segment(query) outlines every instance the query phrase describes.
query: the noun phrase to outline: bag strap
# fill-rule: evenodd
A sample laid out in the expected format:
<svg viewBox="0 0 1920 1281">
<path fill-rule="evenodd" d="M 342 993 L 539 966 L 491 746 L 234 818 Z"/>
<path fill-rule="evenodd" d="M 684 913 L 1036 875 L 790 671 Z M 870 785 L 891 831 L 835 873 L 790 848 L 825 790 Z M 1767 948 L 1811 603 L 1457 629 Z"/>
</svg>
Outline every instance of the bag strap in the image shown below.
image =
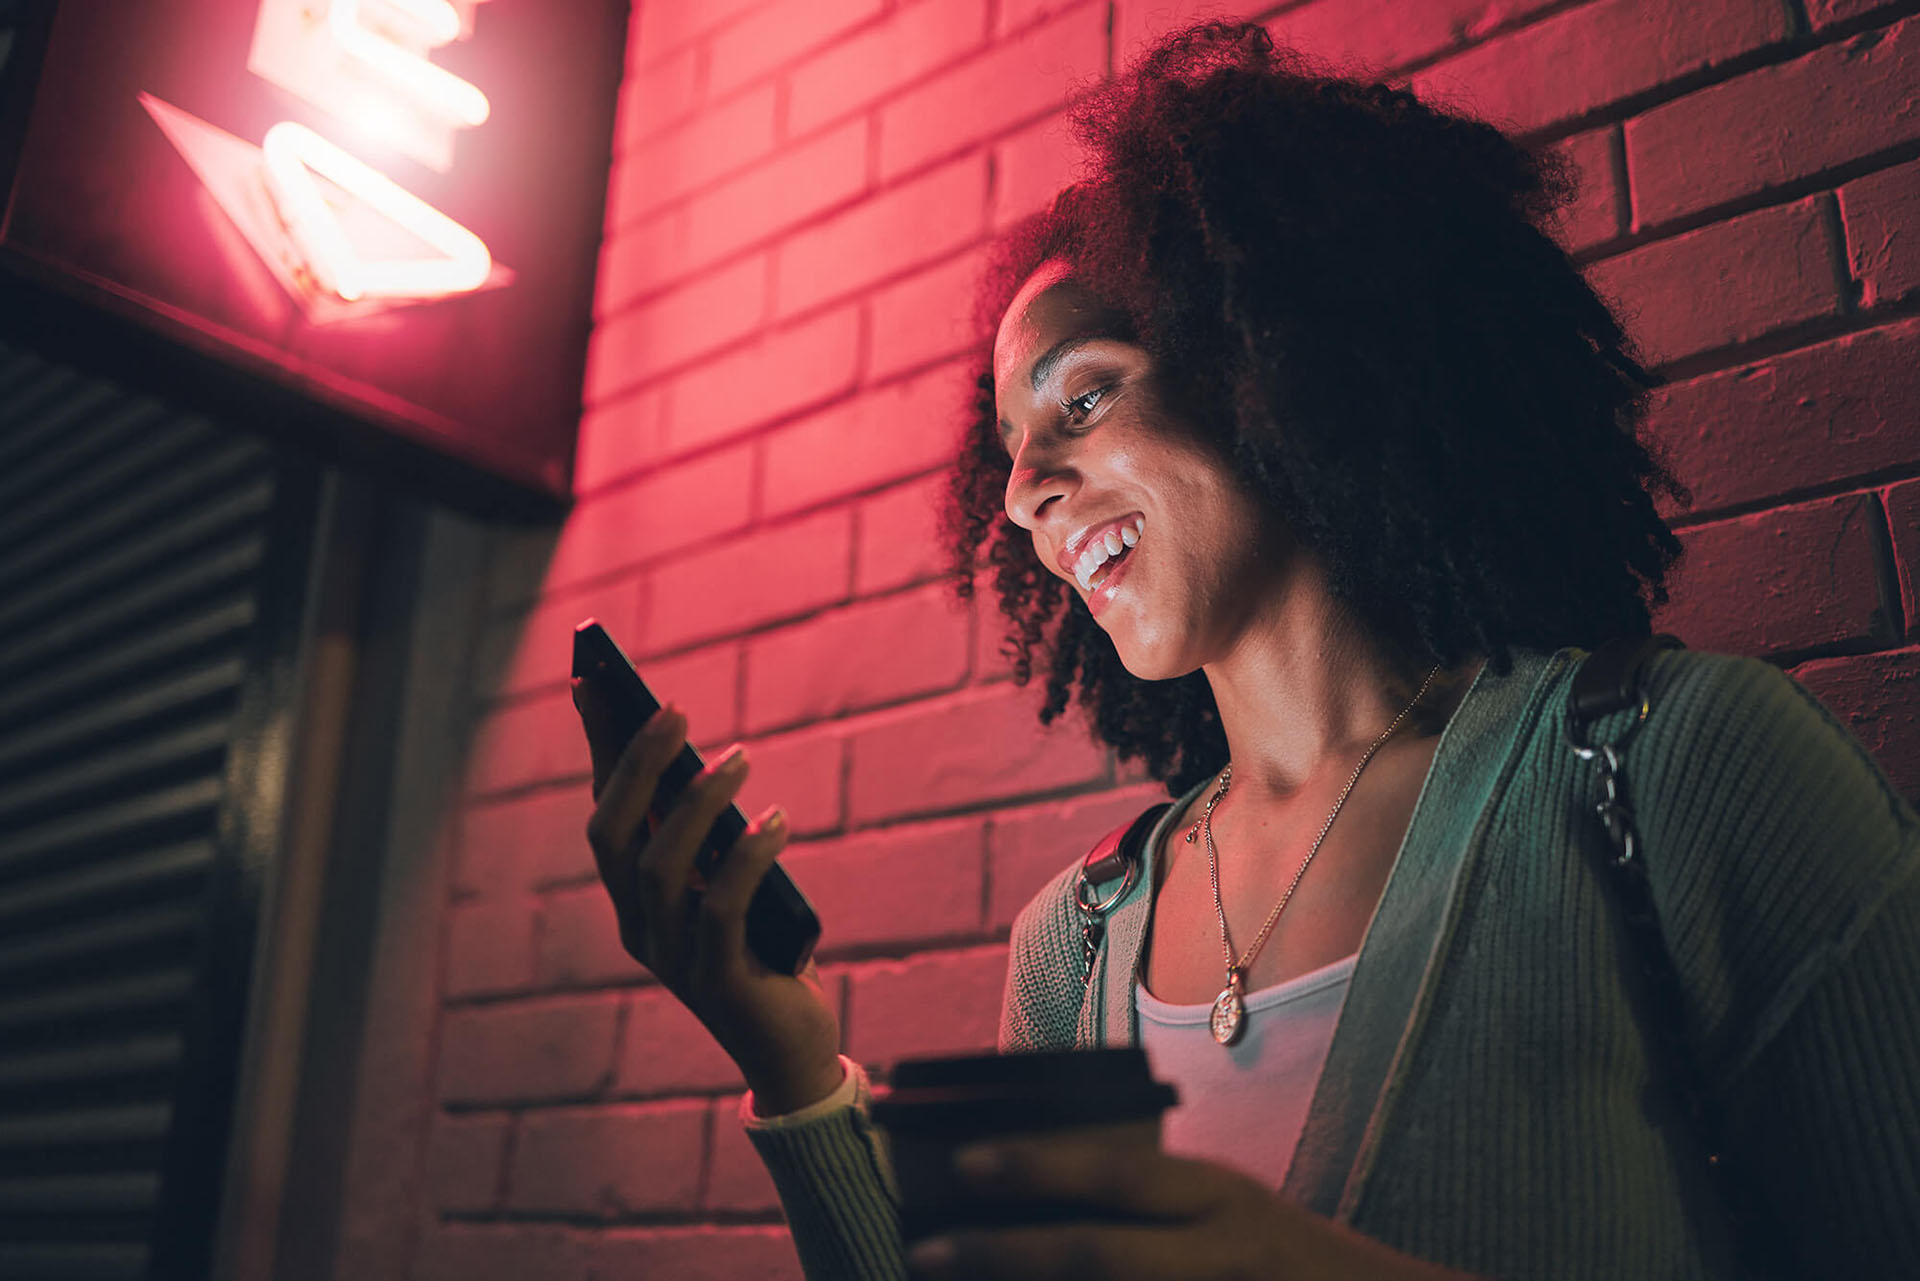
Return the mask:
<svg viewBox="0 0 1920 1281">
<path fill-rule="evenodd" d="M 1724 1113 L 1686 1034 L 1683 988 L 1655 911 L 1633 813 L 1624 789 L 1620 748 L 1647 716 L 1651 702 L 1639 683 L 1645 663 L 1660 649 L 1686 647 L 1676 636 L 1660 634 L 1649 637 L 1621 637 L 1603 644 L 1582 661 L 1570 689 L 1567 708 L 1569 742 L 1578 756 L 1597 762 L 1605 796 L 1594 808 L 1614 850 L 1602 878 L 1612 885 L 1638 961 L 1640 998 L 1651 1030 L 1651 1048 L 1677 1095 L 1705 1154 L 1709 1178 L 1726 1213 L 1743 1276 L 1775 1276 L 1793 1256 L 1777 1235 L 1777 1221 L 1765 1212 L 1757 1191 L 1724 1149 Z M 1592 744 L 1587 737 L 1593 721 L 1637 705 L 1641 713 L 1610 743 Z"/>
<path fill-rule="evenodd" d="M 1075 903 L 1083 920 L 1082 941 L 1087 982 L 1091 980 L 1092 964 L 1103 937 L 1105 914 L 1134 887 L 1142 862 L 1142 852 L 1146 838 L 1161 815 L 1173 805 L 1172 800 L 1154 804 L 1130 821 L 1114 829 L 1099 841 L 1084 859 L 1075 884 Z M 1121 886 L 1102 897 L 1095 897 L 1093 887 L 1117 878 L 1123 879 Z"/>
</svg>

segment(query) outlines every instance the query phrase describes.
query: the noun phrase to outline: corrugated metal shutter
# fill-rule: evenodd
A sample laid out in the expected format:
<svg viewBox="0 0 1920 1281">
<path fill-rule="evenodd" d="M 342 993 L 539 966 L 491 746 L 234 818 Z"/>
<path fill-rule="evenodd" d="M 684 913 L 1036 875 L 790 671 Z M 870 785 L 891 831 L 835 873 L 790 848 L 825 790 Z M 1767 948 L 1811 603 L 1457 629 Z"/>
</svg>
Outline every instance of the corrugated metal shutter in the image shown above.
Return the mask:
<svg viewBox="0 0 1920 1281">
<path fill-rule="evenodd" d="M 204 1268 L 225 1149 L 267 822 L 249 822 L 253 774 L 285 767 L 247 751 L 284 688 L 285 618 L 297 618 L 307 570 L 300 526 L 311 521 L 309 489 L 265 442 L 29 353 L 0 345 L 0 1276 L 10 1279 L 186 1276 Z"/>
</svg>

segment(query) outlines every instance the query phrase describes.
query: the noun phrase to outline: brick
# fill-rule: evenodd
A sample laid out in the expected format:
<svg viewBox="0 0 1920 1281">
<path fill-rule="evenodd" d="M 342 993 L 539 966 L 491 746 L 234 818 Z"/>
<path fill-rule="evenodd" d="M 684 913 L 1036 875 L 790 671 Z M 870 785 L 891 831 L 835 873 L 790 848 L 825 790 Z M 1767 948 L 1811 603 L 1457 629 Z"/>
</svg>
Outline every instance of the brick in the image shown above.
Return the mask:
<svg viewBox="0 0 1920 1281">
<path fill-rule="evenodd" d="M 1608 126 L 1574 136 L 1558 144 L 1558 149 L 1572 161 L 1579 171 L 1579 190 L 1574 201 L 1560 211 L 1561 243 L 1572 253 L 1609 241 L 1621 233 L 1619 210 L 1619 186 L 1615 173 L 1612 149 L 1617 127 Z"/>
<path fill-rule="evenodd" d="M 1863 177 L 1838 188 L 1838 199 L 1846 236 L 1850 275 L 1859 283 L 1859 305 L 1867 309 L 1897 302 L 1920 287 L 1920 162 L 1912 162 Z"/>
<path fill-rule="evenodd" d="M 840 508 L 770 527 L 720 545 L 701 549 L 659 567 L 655 572 L 654 610 L 646 621 L 644 633 L 646 649 L 669 649 L 741 632 L 797 616 L 847 599 L 852 540 L 851 512 Z"/>
<path fill-rule="evenodd" d="M 577 785 L 469 807 L 462 818 L 454 888 L 456 893 L 491 897 L 516 895 L 550 884 L 574 881 L 594 873 L 584 832 L 594 804 L 584 777 Z"/>
<path fill-rule="evenodd" d="M 1879 588 L 1879 562 L 1883 552 L 1877 500 L 1872 494 L 1855 493 L 1704 525 L 1681 533 L 1688 552 L 1669 581 L 1670 604 L 1655 616 L 1656 630 L 1675 632 L 1693 648 L 1772 658 L 1831 646 L 1891 641 L 1889 614 Z"/>
<path fill-rule="evenodd" d="M 1797 490 L 1829 485 L 1920 460 L 1920 446 L 1910 427 L 1920 403 L 1920 319 L 1851 334 L 1751 364 L 1661 388 L 1650 409 L 1646 434 L 1670 450 L 1673 469 L 1693 490 L 1693 510 L 1702 512 L 1758 502 Z"/>
<path fill-rule="evenodd" d="M 1605 0 L 1573 8 L 1539 23 L 1473 47 L 1416 73 L 1410 80 L 1420 99 L 1447 101 L 1504 128 L 1528 133 L 1587 116 L 1605 107 L 1788 38 L 1792 34 L 1786 7 L 1775 0 L 1716 0 L 1709 6 L 1689 0 Z"/>
<path fill-rule="evenodd" d="M 603 490 L 578 502 L 569 514 L 547 572 L 546 589 L 552 593 L 586 579 L 604 577 L 645 561 L 654 561 L 743 528 L 748 521 L 750 496 L 745 482 L 750 454 L 745 446 L 710 453 L 694 460 L 662 466 L 630 485 Z M 643 608 L 629 611 L 630 616 L 645 612 Z"/>
<path fill-rule="evenodd" d="M 617 638 L 633 633 L 638 613 L 638 586 L 633 579 L 624 579 L 581 592 L 571 592 L 544 602 L 529 612 L 497 619 L 485 626 L 476 645 L 472 684 L 476 698 L 488 700 L 566 686 L 570 678 L 573 627 L 588 616 L 596 618 Z"/>
<path fill-rule="evenodd" d="M 699 100 L 698 68 L 698 49 L 688 48 L 678 54 L 626 75 L 621 85 L 615 125 L 614 154 L 620 155 L 683 119 L 692 112 Z"/>
<path fill-rule="evenodd" d="M 1872 654 L 1814 660 L 1792 668 L 1790 673 L 1840 718 L 1874 758 L 1896 790 L 1911 805 L 1920 806 L 1920 649 L 1908 648 Z"/>
<path fill-rule="evenodd" d="M 619 1069 L 614 1088 L 623 1097 L 744 1089 L 745 1082 L 737 1066 L 700 1021 L 678 998 L 664 988 L 649 988 L 632 993 L 620 1045 Z"/>
<path fill-rule="evenodd" d="M 1875 10 L 1895 7 L 1896 0 L 1806 0 L 1806 7 L 1813 29 L 1817 31 L 1867 14 Z"/>
<path fill-rule="evenodd" d="M 1007 947 L 998 946 L 922 955 L 900 963 L 882 962 L 854 968 L 849 999 L 849 1056 L 864 1064 L 893 1064 L 904 1058 L 986 1053 L 996 1050 L 1007 965 Z"/>
<path fill-rule="evenodd" d="M 407 1274 L 411 1281 L 589 1281 L 588 1256 L 589 1237 L 577 1230 L 523 1223 L 474 1225 L 451 1223 L 428 1223 L 415 1269 Z"/>
<path fill-rule="evenodd" d="M 439 1099 L 448 1103 L 501 1104 L 582 1098 L 602 1090 L 611 1079 L 618 998 L 594 995 L 449 1010 L 443 1018 L 439 1071 Z"/>
<path fill-rule="evenodd" d="M 766 487 L 762 514 L 777 517 L 925 472 L 950 462 L 957 451 L 957 420 L 973 396 L 970 366 L 962 362 L 951 362 L 837 403 L 767 434 L 764 442 Z"/>
<path fill-rule="evenodd" d="M 454 905 L 449 910 L 445 992 L 450 998 L 524 991 L 532 980 L 533 909 L 528 902 L 516 898 Z"/>
<path fill-rule="evenodd" d="M 859 307 L 845 307 L 765 335 L 753 345 L 697 367 L 671 383 L 666 435 L 669 449 L 684 450 L 707 444 L 831 401 L 851 388 L 861 355 Z"/>
<path fill-rule="evenodd" d="M 946 570 L 947 553 L 939 541 L 934 505 L 941 501 L 947 477 L 937 474 L 899 486 L 865 501 L 860 506 L 860 534 L 855 579 L 856 595 L 871 595 L 942 574 Z"/>
<path fill-rule="evenodd" d="M 678 289 L 597 323 L 590 338 L 586 369 L 587 401 L 596 404 L 750 335 L 760 326 L 767 303 L 768 257 L 762 254 L 746 257 Z"/>
<path fill-rule="evenodd" d="M 1038 725 L 1036 690 L 999 686 L 878 716 L 850 734 L 849 819 L 855 826 L 1096 783 L 1105 772 L 1105 754 L 1090 743 L 1087 727 L 1075 716 L 1063 717 L 1048 728 Z"/>
<path fill-rule="evenodd" d="M 687 256 L 687 243 L 692 231 L 687 202 L 683 202 L 617 228 L 609 218 L 604 227 L 596 274 L 594 309 L 597 316 L 615 311 L 636 299 L 683 280 L 710 263 L 692 263 Z"/>
<path fill-rule="evenodd" d="M 704 1168 L 709 1105 L 703 1100 L 648 1105 L 532 1110 L 522 1117 L 510 1171 L 508 1209 L 523 1213 L 611 1216 L 636 1212 L 691 1210 L 698 1205 Z"/>
<path fill-rule="evenodd" d="M 883 181 L 990 138 L 1024 121 L 1046 114 L 1102 80 L 1106 71 L 1108 13 L 1106 4 L 1090 3 L 1078 6 L 922 84 L 880 108 L 879 172 Z"/>
<path fill-rule="evenodd" d="M 710 1211 L 753 1213 L 773 1212 L 782 1209 L 777 1189 L 738 1117 L 743 1095 L 728 1095 L 716 1100 L 713 1107 L 710 1167 L 704 1208 Z M 714 1276 L 766 1275 L 757 1269 L 750 1272 L 708 1273 Z M 689 1276 L 688 1272 L 678 1269 L 658 1275 Z M 637 1268 L 628 1275 L 654 1275 Z"/>
<path fill-rule="evenodd" d="M 865 121 L 857 119 L 780 152 L 766 163 L 712 189 L 689 202 L 689 227 L 683 258 L 688 265 L 701 266 L 802 223 L 863 193 L 868 183 L 869 131 Z"/>
<path fill-rule="evenodd" d="M 634 16 L 629 25 L 628 65 L 638 67 L 657 59 L 713 30 L 734 17 L 762 4 L 765 0 L 649 0 L 634 7 Z"/>
<path fill-rule="evenodd" d="M 553 891 L 544 897 L 540 913 L 540 926 L 534 958 L 534 982 L 542 988 L 563 988 L 651 982 L 651 976 L 641 963 L 628 954 L 620 940 L 616 912 L 596 871 L 593 885 Z"/>
<path fill-rule="evenodd" d="M 439 1212 L 478 1213 L 497 1210 L 507 1139 L 513 1123 L 507 1114 L 465 1116 L 440 1114 L 434 1120 L 426 1158 L 426 1183 L 430 1206 Z"/>
<path fill-rule="evenodd" d="M 751 819 L 775 803 L 786 809 L 790 834 L 796 839 L 838 830 L 842 827 L 844 732 L 832 725 L 754 741 L 750 747 L 749 773 L 735 801 Z"/>
<path fill-rule="evenodd" d="M 497 708 L 486 715 L 479 724 L 468 765 L 467 783 L 469 794 L 477 798 L 512 789 L 591 776 L 591 759 L 580 721 L 569 695 L 564 691 Z"/>
<path fill-rule="evenodd" d="M 1862 34 L 1788 62 L 1765 67 L 1656 107 L 1624 124 L 1635 229 L 1820 174 L 1868 154 L 1920 138 L 1920 115 L 1911 108 L 1920 93 L 1920 20 L 1909 20 L 1885 29 Z"/>
<path fill-rule="evenodd" d="M 1907 481 L 1880 491 L 1893 543 L 1894 566 L 1907 638 L 1920 640 L 1920 481 Z"/>
<path fill-rule="evenodd" d="M 752 640 L 746 650 L 746 726 L 753 733 L 840 716 L 953 688 L 966 679 L 968 660 L 967 614 L 949 602 L 943 589 L 937 586 L 873 601 L 859 602 Z"/>
<path fill-rule="evenodd" d="M 987 168 L 984 158 L 972 156 L 877 195 L 846 212 L 792 235 L 779 246 L 775 266 L 773 306 L 782 317 L 811 309 L 913 267 L 934 260 L 977 239 L 984 232 Z"/>
<path fill-rule="evenodd" d="M 1273 0 L 1116 0 L 1112 25 L 1114 46 L 1112 64 L 1116 71 L 1125 70 L 1150 45 L 1172 31 L 1202 19 L 1219 18 L 1225 20 L 1253 19 L 1276 7 Z"/>
<path fill-rule="evenodd" d="M 703 755 L 728 743 L 741 732 L 738 708 L 740 646 L 728 644 L 705 647 L 664 657 L 629 655 L 659 700 L 676 705 L 687 716 L 688 738 Z"/>
<path fill-rule="evenodd" d="M 1000 140 L 993 149 L 994 173 L 989 223 L 996 230 L 1003 230 L 1025 217 L 1048 208 L 1058 191 L 1081 177 L 1085 156 L 1064 115 L 1056 115 Z"/>
<path fill-rule="evenodd" d="M 1406 66 L 1435 57 L 1463 43 L 1482 40 L 1500 28 L 1513 25 L 1554 2 L 1550 0 L 1432 0 L 1410 5 L 1403 0 L 1321 0 L 1280 13 L 1265 24 L 1278 43 L 1290 44 L 1313 57 L 1328 60 L 1340 68 L 1377 78 Z"/>
<path fill-rule="evenodd" d="M 780 0 L 717 32 L 710 43 L 709 92 L 721 96 L 765 75 L 879 15 L 886 6 L 882 0 Z"/>
<path fill-rule="evenodd" d="M 666 453 L 666 399 L 662 388 L 652 386 L 589 408 L 583 415 L 577 436 L 574 481 L 575 499 L 591 496 L 611 483 L 658 462 Z"/>
<path fill-rule="evenodd" d="M 983 817 L 936 823 L 903 825 L 800 846 L 783 855 L 782 862 L 823 921 L 819 955 L 838 955 L 850 950 L 916 944 L 977 935 L 980 928 L 985 869 Z"/>
<path fill-rule="evenodd" d="M 993 335 L 973 322 L 974 295 L 988 258 L 984 247 L 958 256 L 876 292 L 871 299 L 872 337 L 868 359 L 868 379 L 880 380 L 967 352 L 984 349 Z"/>
<path fill-rule="evenodd" d="M 1598 262 L 1588 269 L 1588 278 L 1603 296 L 1622 304 L 1629 329 L 1655 366 L 1754 339 L 1814 319 L 1838 313 L 1840 303 L 1834 277 L 1833 249 L 1817 196 L 1790 204 L 1761 210 Z"/>
<path fill-rule="evenodd" d="M 628 151 L 615 161 L 610 179 L 608 228 L 620 228 L 771 153 L 775 144 L 775 92 L 771 84 L 700 112 L 684 125 Z"/>
<path fill-rule="evenodd" d="M 930 73 L 981 46 L 987 32 L 986 0 L 940 0 L 896 8 L 884 21 L 833 45 L 790 73 L 787 127 L 791 135 L 801 136 L 904 87 L 920 81 Z"/>
<path fill-rule="evenodd" d="M 988 930 L 1009 930 L 1017 914 L 1044 885 L 1065 868 L 1082 860 L 1098 841 L 1120 824 L 1129 822 L 1149 806 L 1167 798 L 1165 787 L 1158 783 L 1050 802 L 994 815 L 988 835 L 991 892 L 988 904 Z"/>
<path fill-rule="evenodd" d="M 770 1226 L 702 1227 L 615 1229 L 599 1236 L 594 1244 L 595 1280 L 619 1278 L 659 1278 L 674 1281 L 736 1281 L 741 1277 L 759 1281 L 802 1281 L 803 1275 L 787 1228 Z"/>
</svg>

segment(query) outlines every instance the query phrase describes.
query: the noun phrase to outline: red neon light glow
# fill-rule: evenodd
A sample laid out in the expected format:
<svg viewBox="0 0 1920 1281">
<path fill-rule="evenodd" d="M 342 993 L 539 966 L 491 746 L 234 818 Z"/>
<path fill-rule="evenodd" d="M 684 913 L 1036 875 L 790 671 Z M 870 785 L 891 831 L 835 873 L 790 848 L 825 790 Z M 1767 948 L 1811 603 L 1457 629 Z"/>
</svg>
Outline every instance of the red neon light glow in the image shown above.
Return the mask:
<svg viewBox="0 0 1920 1281">
<path fill-rule="evenodd" d="M 490 252 L 477 236 L 386 177 L 299 123 L 283 121 L 269 129 L 262 145 L 268 187 L 289 231 L 319 283 L 349 301 L 365 297 L 426 298 L 474 290 L 486 282 L 492 267 Z M 439 258 L 365 261 L 356 254 L 312 177 L 316 173 L 365 203 L 444 255 Z"/>
<path fill-rule="evenodd" d="M 486 122 L 490 111 L 488 100 L 478 88 L 368 27 L 361 22 L 359 0 L 332 0 L 328 12 L 328 30 L 342 49 L 389 81 L 397 89 L 437 114 L 470 128 Z M 430 48 L 450 43 L 459 33 L 459 16 L 447 0 L 383 0 L 386 6 L 404 15 L 422 31 Z"/>
</svg>

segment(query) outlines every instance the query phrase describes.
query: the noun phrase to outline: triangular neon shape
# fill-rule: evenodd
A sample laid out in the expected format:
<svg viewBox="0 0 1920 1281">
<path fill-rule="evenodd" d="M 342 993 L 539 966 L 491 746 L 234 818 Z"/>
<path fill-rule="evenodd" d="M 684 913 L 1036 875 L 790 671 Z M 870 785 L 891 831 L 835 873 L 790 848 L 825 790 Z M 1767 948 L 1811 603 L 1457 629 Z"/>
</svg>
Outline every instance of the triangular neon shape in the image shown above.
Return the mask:
<svg viewBox="0 0 1920 1281">
<path fill-rule="evenodd" d="M 486 245 L 472 232 L 308 128 L 295 122 L 283 121 L 271 127 L 261 143 L 268 188 L 290 233 L 321 286 L 348 300 L 376 297 L 422 299 L 475 290 L 485 283 L 493 263 Z M 355 250 L 313 177 L 324 178 L 442 254 L 439 258 L 365 259 Z"/>
</svg>

